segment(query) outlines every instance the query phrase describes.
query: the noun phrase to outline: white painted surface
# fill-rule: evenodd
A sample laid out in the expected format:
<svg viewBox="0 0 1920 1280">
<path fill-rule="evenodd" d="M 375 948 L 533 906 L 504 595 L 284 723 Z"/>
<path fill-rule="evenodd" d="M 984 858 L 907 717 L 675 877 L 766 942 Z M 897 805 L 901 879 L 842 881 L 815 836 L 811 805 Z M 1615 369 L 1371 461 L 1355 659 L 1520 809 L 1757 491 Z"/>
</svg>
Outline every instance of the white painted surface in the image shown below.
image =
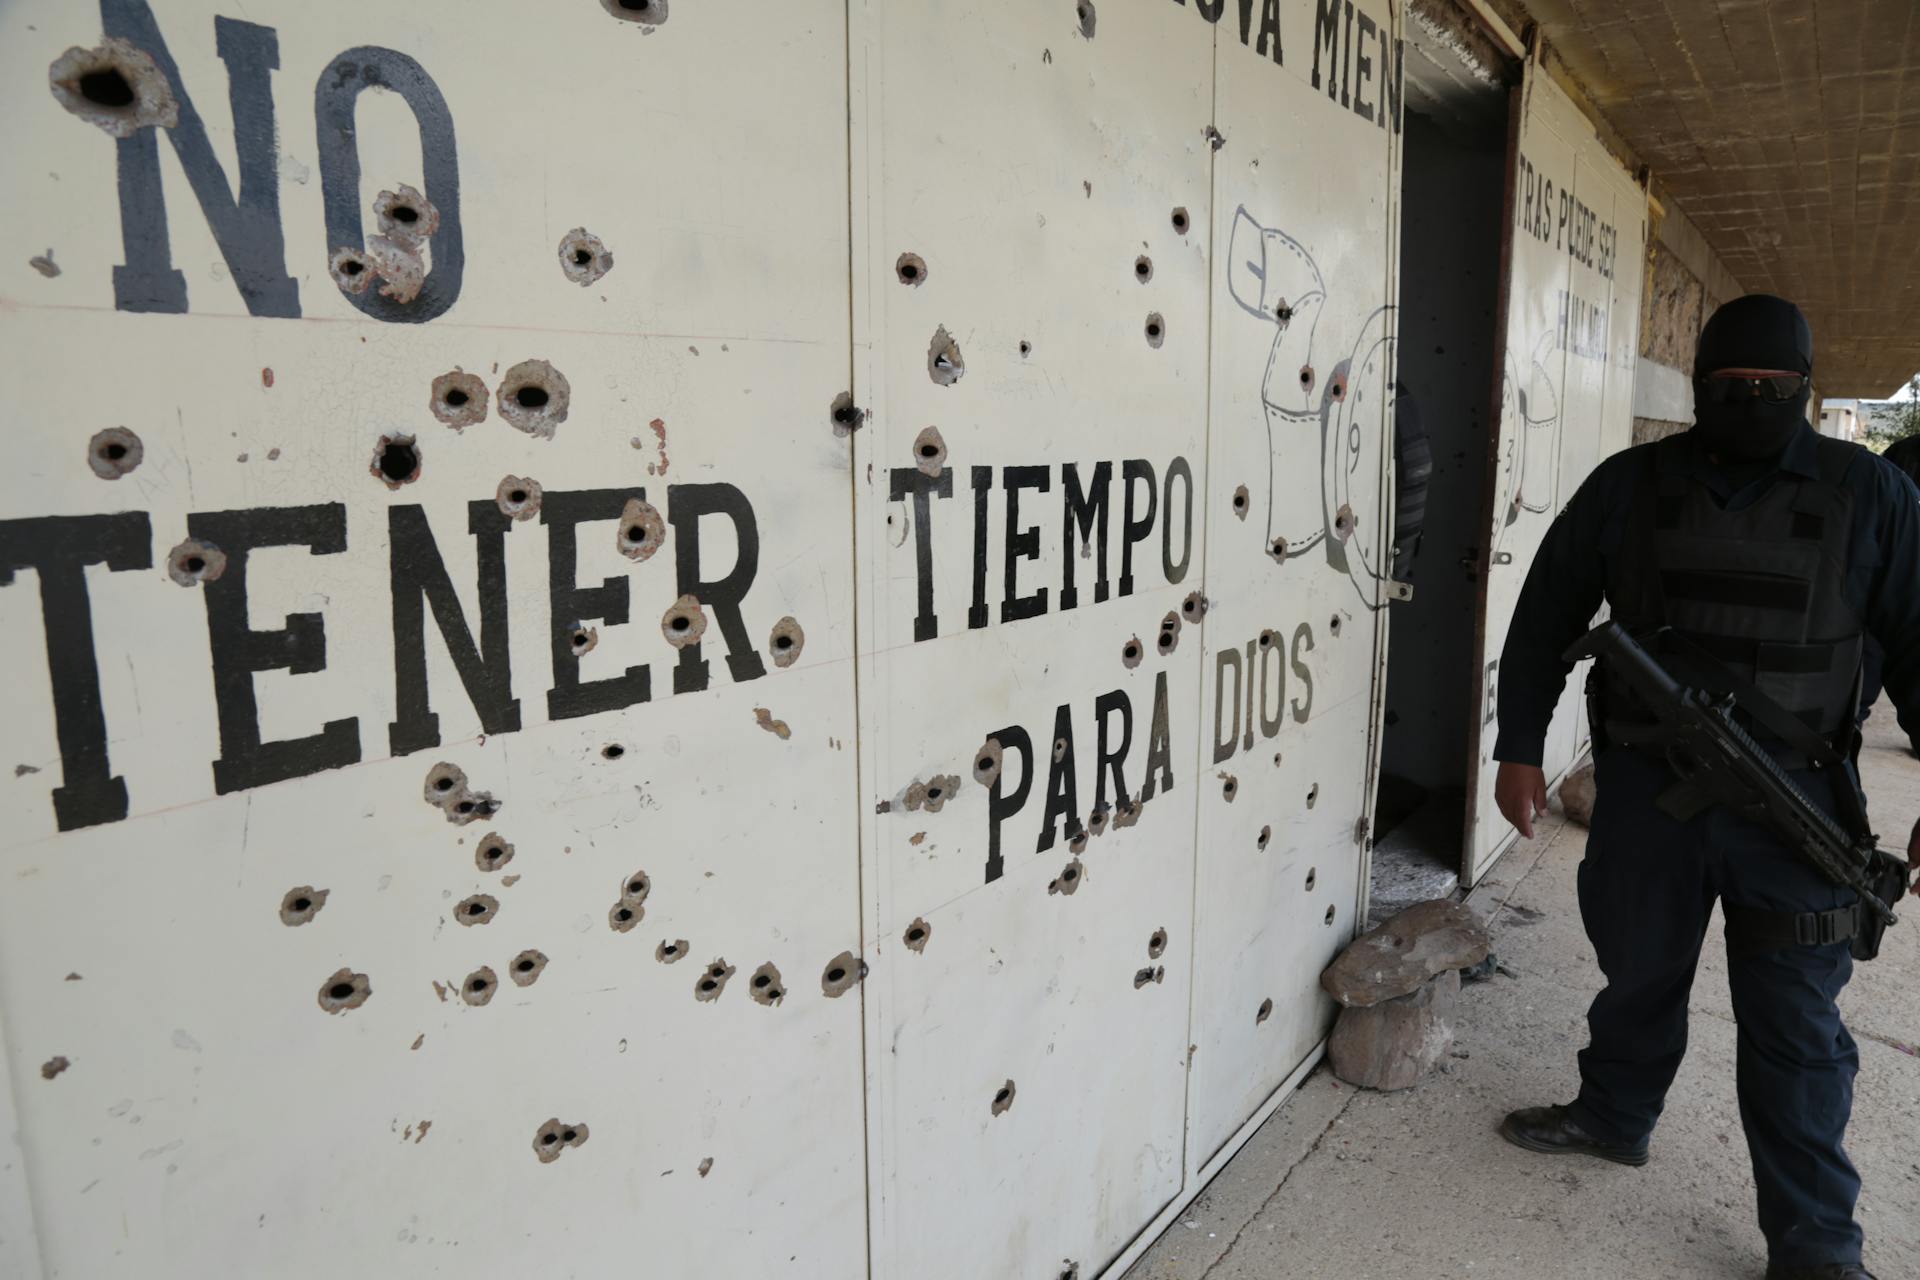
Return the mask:
<svg viewBox="0 0 1920 1280">
<path fill-rule="evenodd" d="M 1687 373 L 1641 356 L 1637 361 L 1633 389 L 1633 416 L 1665 422 L 1690 423 L 1693 415 L 1693 403 L 1691 379 Z"/>
</svg>

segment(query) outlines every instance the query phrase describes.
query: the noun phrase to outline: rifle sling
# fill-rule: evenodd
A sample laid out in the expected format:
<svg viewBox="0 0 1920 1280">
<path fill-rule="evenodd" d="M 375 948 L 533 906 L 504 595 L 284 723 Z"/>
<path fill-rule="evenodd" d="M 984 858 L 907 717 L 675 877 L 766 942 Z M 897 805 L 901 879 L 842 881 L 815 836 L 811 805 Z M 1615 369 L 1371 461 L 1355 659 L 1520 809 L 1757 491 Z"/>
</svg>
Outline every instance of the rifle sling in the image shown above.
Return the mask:
<svg viewBox="0 0 1920 1280">
<path fill-rule="evenodd" d="M 1861 908 L 1851 905 L 1822 912 L 1795 913 L 1770 911 L 1737 905 L 1722 901 L 1730 952 L 1746 954 L 1793 946 L 1818 945 L 1849 941 L 1859 932 Z"/>
</svg>

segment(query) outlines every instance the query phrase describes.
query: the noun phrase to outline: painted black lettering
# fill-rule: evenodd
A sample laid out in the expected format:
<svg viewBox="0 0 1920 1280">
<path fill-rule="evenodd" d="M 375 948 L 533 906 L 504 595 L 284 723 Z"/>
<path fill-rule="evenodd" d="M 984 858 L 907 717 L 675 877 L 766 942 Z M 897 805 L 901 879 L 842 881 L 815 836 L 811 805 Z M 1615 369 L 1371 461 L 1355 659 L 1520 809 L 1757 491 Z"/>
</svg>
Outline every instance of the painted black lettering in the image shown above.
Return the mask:
<svg viewBox="0 0 1920 1280">
<path fill-rule="evenodd" d="M 677 484 L 668 487 L 668 517 L 675 537 L 676 593 L 695 597 L 713 616 L 727 648 L 726 660 L 732 681 L 737 684 L 763 677 L 767 670 L 745 627 L 741 606 L 757 572 L 759 550 L 757 524 L 750 502 L 739 488 L 728 483 Z M 700 561 L 700 520 L 707 516 L 723 516 L 732 521 L 737 549 L 734 565 L 723 577 L 703 579 Z M 709 664 L 702 656 L 703 641 L 695 641 L 680 650 L 673 683 L 675 693 L 698 692 L 709 686 Z"/>
<path fill-rule="evenodd" d="M 1240 710 L 1243 674 L 1241 655 L 1237 647 L 1225 647 L 1216 654 L 1216 667 L 1213 742 L 1213 762 L 1217 764 L 1234 755 L 1240 731 Z M 1230 667 L 1232 672 L 1232 694 L 1227 694 L 1227 672 Z M 1229 707 L 1231 711 L 1231 721 L 1226 720 Z"/>
<path fill-rule="evenodd" d="M 1368 44 L 1377 34 L 1375 22 L 1363 8 L 1358 13 L 1358 30 L 1356 42 L 1357 84 L 1355 93 L 1354 110 L 1364 121 L 1373 122 L 1375 118 L 1374 108 L 1368 97 L 1368 84 L 1372 77 L 1372 60 L 1368 52 Z"/>
<path fill-rule="evenodd" d="M 1171 767 L 1172 754 L 1171 750 L 1166 671 L 1156 672 L 1155 691 L 1141 800 L 1151 799 L 1159 788 L 1170 792 L 1174 787 L 1174 777 Z"/>
<path fill-rule="evenodd" d="M 936 496 L 943 499 L 951 498 L 953 491 L 952 469 L 943 467 L 938 477 L 929 476 L 914 467 L 892 468 L 890 475 L 890 496 L 895 502 L 911 496 L 914 529 L 917 591 L 917 611 L 914 624 L 914 640 L 918 642 L 935 638 L 939 632 L 935 611 L 931 537 L 931 499 Z"/>
<path fill-rule="evenodd" d="M 1057 838 L 1061 818 L 1065 819 L 1065 834 L 1070 838 L 1080 833 L 1083 826 L 1078 814 L 1077 787 L 1070 707 L 1064 703 L 1057 708 L 1054 724 L 1052 760 L 1047 786 L 1047 799 L 1035 852 L 1044 852 L 1053 847 Z"/>
<path fill-rule="evenodd" d="M 1217 23 L 1223 14 L 1226 0 L 1194 0 L 1195 9 L 1208 23 Z"/>
<path fill-rule="evenodd" d="M 1279 632 L 1274 632 L 1269 635 L 1270 642 L 1260 650 L 1259 681 L 1259 710 L 1260 732 L 1265 739 L 1275 737 L 1281 726 L 1285 710 L 1285 666 L 1280 649 Z M 1273 703 L 1271 716 L 1268 709 L 1269 670 L 1275 673 L 1276 678 L 1272 681 Z"/>
<path fill-rule="evenodd" d="M 1343 52 L 1341 79 L 1340 103 L 1344 107 L 1350 106 L 1350 93 L 1352 70 L 1354 11 L 1352 0 L 1345 0 L 1344 11 L 1344 23 L 1342 40 Z"/>
<path fill-rule="evenodd" d="M 468 531 L 475 539 L 480 637 L 477 645 L 422 507 L 411 504 L 389 508 L 390 565 L 396 717 L 389 725 L 389 747 L 395 757 L 440 744 L 438 716 L 431 710 L 424 629 L 426 609 L 430 607 L 441 638 L 486 734 L 512 732 L 521 729 L 520 705 L 512 695 L 504 543 L 513 523 L 491 499 L 468 503 Z"/>
<path fill-rule="evenodd" d="M 1026 731 L 1018 725 L 1011 725 L 990 735 L 1002 747 L 1002 770 L 990 787 L 988 802 L 988 853 L 985 866 L 985 882 L 990 884 L 1002 876 L 1004 865 L 1001 849 L 1001 829 L 1004 822 L 1023 808 L 1034 780 L 1032 741 Z M 1008 794 L 1006 787 L 1007 772 L 1014 754 L 1021 758 L 1021 778 L 1018 788 Z"/>
<path fill-rule="evenodd" d="M 539 516 L 548 529 L 550 644 L 553 685 L 547 693 L 548 716 L 554 720 L 581 717 L 650 701 L 650 665 L 629 666 L 621 675 L 583 683 L 573 638 L 575 627 L 596 620 L 611 627 L 626 624 L 629 616 L 629 583 L 626 577 L 607 578 L 597 587 L 581 588 L 576 582 L 578 524 L 618 520 L 629 499 L 644 499 L 644 488 L 546 491 Z"/>
<path fill-rule="evenodd" d="M 1184 580 L 1191 561 L 1194 511 L 1192 471 L 1185 457 L 1177 456 L 1169 463 L 1164 483 L 1165 492 L 1162 510 L 1163 571 L 1168 584 L 1178 584 Z M 1174 560 L 1171 548 L 1173 534 L 1174 486 L 1177 478 L 1184 487 L 1182 531 L 1182 550 L 1178 561 Z"/>
<path fill-rule="evenodd" d="M 1239 27 L 1241 44 L 1245 46 L 1250 44 L 1252 31 L 1252 11 L 1254 0 L 1239 0 L 1238 6 L 1240 23 Z"/>
<path fill-rule="evenodd" d="M 970 473 L 973 496 L 974 535 L 973 546 L 972 597 L 968 615 L 968 629 L 984 629 L 989 620 L 986 592 L 988 537 L 987 520 L 988 500 L 992 485 L 992 468 L 987 466 L 973 466 Z"/>
<path fill-rule="evenodd" d="M 1122 768 L 1130 748 L 1133 729 L 1131 704 L 1124 691 L 1116 689 L 1097 698 L 1095 704 L 1097 743 L 1094 808 L 1097 812 L 1107 809 L 1107 780 L 1111 777 L 1116 802 L 1129 796 Z M 1110 747 L 1108 716 L 1116 710 L 1120 716 L 1120 733 L 1117 746 Z"/>
<path fill-rule="evenodd" d="M 1159 500 L 1155 469 L 1146 459 L 1130 459 L 1122 462 L 1123 513 L 1123 534 L 1119 596 L 1127 596 L 1133 593 L 1132 559 L 1134 546 L 1147 538 L 1152 529 Z M 1146 512 L 1139 520 L 1135 519 L 1135 483 L 1144 480 L 1146 497 Z"/>
<path fill-rule="evenodd" d="M 1316 0 L 1314 54 L 1311 75 L 1311 86 L 1316 89 L 1322 86 L 1321 64 L 1323 51 L 1328 62 L 1327 90 L 1330 98 L 1335 98 L 1339 63 L 1337 49 L 1341 0 Z"/>
<path fill-rule="evenodd" d="M 1093 543 L 1097 559 L 1094 603 L 1106 602 L 1110 593 L 1108 570 L 1108 501 L 1112 470 L 1112 462 L 1102 461 L 1094 465 L 1089 492 L 1082 489 L 1077 466 L 1071 462 L 1063 465 L 1064 522 L 1063 541 L 1063 581 L 1058 608 L 1065 610 L 1077 607 L 1076 563 L 1080 557 L 1076 550 L 1076 531 L 1079 543 Z"/>
<path fill-rule="evenodd" d="M 1396 37 L 1392 43 L 1392 66 L 1390 72 L 1386 65 L 1385 38 L 1383 34 L 1382 39 L 1382 82 L 1383 105 L 1381 117 L 1382 127 L 1390 118 L 1394 134 L 1400 134 L 1403 124 L 1401 111 L 1402 93 L 1404 74 L 1404 41 Z"/>
<path fill-rule="evenodd" d="M 1284 66 L 1284 61 L 1278 0 L 1262 0 L 1262 13 L 1255 51 L 1262 55 L 1270 56 L 1275 64 Z"/>
<path fill-rule="evenodd" d="M 1256 663 L 1256 641 L 1249 640 L 1246 646 L 1245 660 L 1246 682 L 1245 728 L 1242 749 L 1251 749 L 1254 744 L 1255 705 L 1255 684 L 1258 678 Z"/>
<path fill-rule="evenodd" d="M 1295 678 L 1303 686 L 1304 702 L 1297 696 L 1292 701 L 1292 716 L 1297 723 L 1305 723 L 1310 715 L 1313 698 L 1313 675 L 1301 656 L 1303 648 L 1309 653 L 1315 648 L 1309 624 L 1301 623 L 1292 636 L 1291 665 Z"/>
<path fill-rule="evenodd" d="M 1046 493 L 1050 485 L 1050 469 L 1044 466 L 1008 466 L 1001 470 L 1005 498 L 1004 594 L 999 619 L 1003 623 L 1039 616 L 1046 612 L 1048 592 L 1044 587 L 1025 597 L 1018 595 L 1017 576 L 1019 561 L 1023 559 L 1038 559 L 1040 552 L 1040 533 L 1038 524 L 1021 529 L 1019 511 L 1019 494 L 1024 488 Z"/>
</svg>

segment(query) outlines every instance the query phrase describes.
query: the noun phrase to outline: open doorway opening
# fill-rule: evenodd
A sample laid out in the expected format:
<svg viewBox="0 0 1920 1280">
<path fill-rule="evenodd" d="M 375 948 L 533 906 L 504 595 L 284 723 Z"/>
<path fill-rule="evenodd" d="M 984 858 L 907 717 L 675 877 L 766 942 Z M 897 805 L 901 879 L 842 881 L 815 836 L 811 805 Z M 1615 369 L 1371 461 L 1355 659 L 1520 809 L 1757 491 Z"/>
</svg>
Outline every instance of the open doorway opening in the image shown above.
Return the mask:
<svg viewBox="0 0 1920 1280">
<path fill-rule="evenodd" d="M 1492 410 L 1508 144 L 1508 93 L 1493 70 L 1475 66 L 1472 53 L 1414 21 L 1408 44 L 1403 162 L 1396 422 L 1396 578 L 1413 586 L 1413 598 L 1392 604 L 1385 720 L 1376 808 L 1370 917 L 1377 921 L 1414 902 L 1448 895 L 1458 884 L 1469 775 L 1479 556 L 1487 515 L 1487 453 L 1499 429 Z"/>
</svg>

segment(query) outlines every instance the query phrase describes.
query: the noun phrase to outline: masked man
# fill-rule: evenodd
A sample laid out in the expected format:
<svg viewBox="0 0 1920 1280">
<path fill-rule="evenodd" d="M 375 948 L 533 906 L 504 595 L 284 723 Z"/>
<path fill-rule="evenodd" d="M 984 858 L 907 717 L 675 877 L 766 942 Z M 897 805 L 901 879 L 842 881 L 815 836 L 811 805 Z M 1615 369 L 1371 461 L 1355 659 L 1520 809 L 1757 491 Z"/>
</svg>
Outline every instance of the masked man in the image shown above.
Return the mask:
<svg viewBox="0 0 1920 1280">
<path fill-rule="evenodd" d="M 1610 457 L 1591 475 L 1554 523 L 1530 571 L 1501 660 L 1496 796 L 1501 813 L 1527 837 L 1547 802 L 1542 745 L 1570 667 L 1560 655 L 1588 629 L 1604 598 L 1617 622 L 1639 635 L 1670 627 L 1661 660 L 1682 684 L 1721 692 L 1759 692 L 1822 737 L 1793 736 L 1826 756 L 1829 741 L 1850 756 L 1861 690 L 1861 654 L 1869 636 L 1884 650 L 1883 683 L 1908 737 L 1920 744 L 1920 508 L 1907 477 L 1859 447 L 1820 436 L 1806 422 L 1812 367 L 1811 330 L 1796 305 L 1754 294 L 1721 306 L 1701 332 L 1694 369 L 1695 425 L 1691 431 Z M 1586 1154 L 1637 1167 L 1649 1159 L 1649 1139 L 1686 1048 L 1688 993 L 1716 898 L 1723 903 L 1737 1044 L 1737 1087 L 1772 1280 L 1868 1280 L 1854 1208 L 1860 1181 L 1843 1147 L 1859 1055 L 1834 1003 L 1850 976 L 1854 893 L 1830 883 L 1763 822 L 1717 806 L 1681 822 L 1655 806 L 1676 777 L 1663 757 L 1605 742 L 1608 717 L 1634 717 L 1607 693 L 1603 672 L 1595 687 L 1597 801 L 1578 884 L 1583 921 L 1607 984 L 1589 1008 L 1590 1043 L 1579 1055 L 1581 1090 L 1573 1104 L 1517 1110 L 1503 1122 L 1502 1135 L 1533 1152 Z M 1838 814 L 1842 779 L 1757 723 L 1752 730 L 1811 797 Z M 1920 824 L 1906 846 L 1920 853 Z"/>
</svg>

